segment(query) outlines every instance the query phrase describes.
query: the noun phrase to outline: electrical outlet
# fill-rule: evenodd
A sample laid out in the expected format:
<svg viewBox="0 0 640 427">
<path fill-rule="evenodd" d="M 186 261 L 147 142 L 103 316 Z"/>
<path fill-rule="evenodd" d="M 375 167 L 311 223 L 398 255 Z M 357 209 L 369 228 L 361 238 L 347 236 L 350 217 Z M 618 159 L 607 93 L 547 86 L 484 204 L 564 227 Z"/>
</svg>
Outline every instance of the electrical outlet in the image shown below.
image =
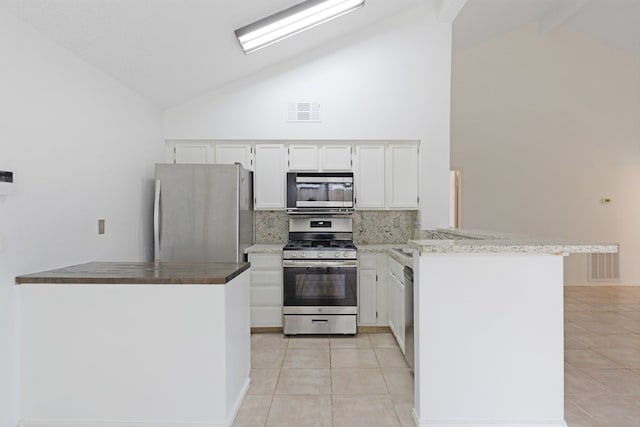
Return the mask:
<svg viewBox="0 0 640 427">
<path fill-rule="evenodd" d="M 98 234 L 100 235 L 105 234 L 105 220 L 103 219 L 99 219 L 98 222 Z"/>
<path fill-rule="evenodd" d="M 398 217 L 394 217 L 393 220 L 393 227 L 399 227 L 400 225 L 400 218 Z"/>
<path fill-rule="evenodd" d="M 275 219 L 272 217 L 268 217 L 267 220 L 267 226 L 270 230 L 271 229 L 275 227 Z"/>
</svg>

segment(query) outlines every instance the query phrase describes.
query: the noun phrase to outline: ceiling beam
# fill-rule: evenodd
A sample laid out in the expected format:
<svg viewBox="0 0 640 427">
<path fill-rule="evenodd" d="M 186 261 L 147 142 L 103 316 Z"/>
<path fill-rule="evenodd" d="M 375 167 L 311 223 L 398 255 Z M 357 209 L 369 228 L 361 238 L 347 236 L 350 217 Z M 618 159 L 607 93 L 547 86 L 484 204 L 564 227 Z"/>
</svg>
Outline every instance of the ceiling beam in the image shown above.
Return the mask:
<svg viewBox="0 0 640 427">
<path fill-rule="evenodd" d="M 592 0 L 560 0 L 547 9 L 538 22 L 538 30 L 539 34 L 547 34 L 553 31 L 565 23 L 579 12 L 584 7 Z"/>
<path fill-rule="evenodd" d="M 452 23 L 453 22 L 468 0 L 438 0 L 437 3 L 437 14 L 439 22 Z"/>
</svg>

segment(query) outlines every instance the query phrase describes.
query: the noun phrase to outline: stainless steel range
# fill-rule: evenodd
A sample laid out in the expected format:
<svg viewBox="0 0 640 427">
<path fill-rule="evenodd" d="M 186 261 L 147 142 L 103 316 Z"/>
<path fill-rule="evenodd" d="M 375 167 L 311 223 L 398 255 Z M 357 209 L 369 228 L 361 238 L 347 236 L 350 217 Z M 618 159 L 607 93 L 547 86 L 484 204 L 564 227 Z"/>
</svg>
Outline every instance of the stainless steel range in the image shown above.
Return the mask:
<svg viewBox="0 0 640 427">
<path fill-rule="evenodd" d="M 348 217 L 304 218 L 295 217 L 289 219 L 289 241 L 283 249 L 283 287 L 284 291 L 283 308 L 283 329 L 285 334 L 356 334 L 357 296 L 357 249 L 352 240 L 352 219 Z"/>
</svg>

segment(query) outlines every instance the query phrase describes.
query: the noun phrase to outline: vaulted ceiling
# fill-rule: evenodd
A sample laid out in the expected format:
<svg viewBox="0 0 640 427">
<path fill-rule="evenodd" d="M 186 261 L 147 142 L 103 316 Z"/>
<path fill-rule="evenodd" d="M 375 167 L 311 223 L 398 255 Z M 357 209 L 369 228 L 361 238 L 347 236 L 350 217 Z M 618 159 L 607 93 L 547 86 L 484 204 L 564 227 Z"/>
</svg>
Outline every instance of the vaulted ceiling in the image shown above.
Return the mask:
<svg viewBox="0 0 640 427">
<path fill-rule="evenodd" d="M 300 2 L 300 0 L 0 0 L 0 5 L 56 43 L 66 48 L 87 62 L 101 69 L 161 107 L 172 106 L 245 77 L 342 37 L 347 41 L 349 36 L 392 16 L 426 4 L 437 5 L 448 0 L 367 0 L 364 8 L 265 49 L 245 57 L 237 43 L 233 31 L 237 28 Z M 541 36 L 561 26 L 577 31 L 640 56 L 640 0 L 468 0 L 454 23 L 454 49 L 462 49 L 487 40 L 523 25 L 538 23 Z"/>
</svg>

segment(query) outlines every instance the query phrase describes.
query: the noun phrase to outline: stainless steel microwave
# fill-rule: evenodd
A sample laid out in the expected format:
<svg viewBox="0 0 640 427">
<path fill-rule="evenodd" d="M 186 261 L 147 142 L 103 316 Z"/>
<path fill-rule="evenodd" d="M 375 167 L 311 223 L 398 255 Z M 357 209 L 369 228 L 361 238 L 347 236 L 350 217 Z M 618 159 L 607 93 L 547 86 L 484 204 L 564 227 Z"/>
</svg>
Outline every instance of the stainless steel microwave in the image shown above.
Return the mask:
<svg viewBox="0 0 640 427">
<path fill-rule="evenodd" d="M 287 177 L 287 213 L 292 214 L 350 214 L 354 211 L 353 172 L 322 173 L 318 172 L 288 172 Z"/>
</svg>

